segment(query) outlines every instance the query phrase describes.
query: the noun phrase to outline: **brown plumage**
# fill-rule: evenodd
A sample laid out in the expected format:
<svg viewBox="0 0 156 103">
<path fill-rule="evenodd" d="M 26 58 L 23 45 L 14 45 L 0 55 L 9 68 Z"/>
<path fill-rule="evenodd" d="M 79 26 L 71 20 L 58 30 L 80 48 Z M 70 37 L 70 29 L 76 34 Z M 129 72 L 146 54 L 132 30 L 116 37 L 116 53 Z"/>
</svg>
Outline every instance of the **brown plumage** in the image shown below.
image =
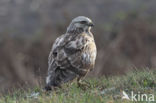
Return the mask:
<svg viewBox="0 0 156 103">
<path fill-rule="evenodd" d="M 49 55 L 49 59 L 48 64 L 49 65 L 48 70 L 48 75 L 46 79 L 46 90 L 50 90 L 51 88 L 52 87 L 59 86 L 63 83 L 65 83 L 71 81 L 76 78 L 79 80 L 87 74 L 88 72 L 94 68 L 96 56 L 96 44 L 95 46 L 94 38 L 90 30 L 93 25 L 92 21 L 88 18 L 83 16 L 76 17 L 78 18 L 73 19 L 71 23 L 67 29 L 67 32 L 61 36 L 57 38 L 53 45 L 52 49 Z"/>
</svg>

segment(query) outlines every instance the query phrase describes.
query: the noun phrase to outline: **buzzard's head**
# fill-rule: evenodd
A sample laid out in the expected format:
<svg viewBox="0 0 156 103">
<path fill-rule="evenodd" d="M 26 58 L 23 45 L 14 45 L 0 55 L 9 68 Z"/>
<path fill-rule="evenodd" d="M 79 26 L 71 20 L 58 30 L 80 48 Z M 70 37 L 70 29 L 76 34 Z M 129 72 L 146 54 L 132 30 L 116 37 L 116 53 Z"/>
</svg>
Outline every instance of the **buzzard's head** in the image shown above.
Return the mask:
<svg viewBox="0 0 156 103">
<path fill-rule="evenodd" d="M 83 16 L 79 16 L 75 18 L 74 18 L 67 29 L 67 32 L 72 31 L 78 30 L 82 30 L 84 32 L 89 32 L 92 26 L 93 28 L 94 24 L 93 24 L 92 20 L 87 17 Z"/>
</svg>

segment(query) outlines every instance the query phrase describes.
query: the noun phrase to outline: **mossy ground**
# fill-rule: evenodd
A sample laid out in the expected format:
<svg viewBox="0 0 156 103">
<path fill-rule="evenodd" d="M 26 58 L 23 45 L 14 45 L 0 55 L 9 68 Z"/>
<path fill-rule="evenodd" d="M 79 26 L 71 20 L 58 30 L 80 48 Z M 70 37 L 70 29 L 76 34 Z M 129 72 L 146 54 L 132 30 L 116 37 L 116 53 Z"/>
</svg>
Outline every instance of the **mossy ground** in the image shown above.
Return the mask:
<svg viewBox="0 0 156 103">
<path fill-rule="evenodd" d="M 136 71 L 130 72 L 125 75 L 119 76 L 114 76 L 106 78 L 105 77 L 97 78 L 91 78 L 85 79 L 90 83 L 91 87 L 90 87 L 85 90 L 78 88 L 76 83 L 63 85 L 62 88 L 59 88 L 54 91 L 50 92 L 44 92 L 41 88 L 37 87 L 33 89 L 25 90 L 18 89 L 12 93 L 8 94 L 1 94 L 0 99 L 0 103 L 133 103 L 132 101 L 128 100 L 123 100 L 122 97 L 122 92 L 125 91 L 129 96 L 132 90 L 136 93 L 152 94 L 155 95 L 155 101 L 156 99 L 156 71 L 145 70 L 143 71 Z M 36 96 L 31 96 L 33 92 L 36 93 L 40 93 Z M 136 102 L 139 103 L 147 103 L 147 101 L 143 101 L 145 102 Z M 148 102 L 151 103 L 155 103 L 156 101 L 154 102 Z"/>
</svg>

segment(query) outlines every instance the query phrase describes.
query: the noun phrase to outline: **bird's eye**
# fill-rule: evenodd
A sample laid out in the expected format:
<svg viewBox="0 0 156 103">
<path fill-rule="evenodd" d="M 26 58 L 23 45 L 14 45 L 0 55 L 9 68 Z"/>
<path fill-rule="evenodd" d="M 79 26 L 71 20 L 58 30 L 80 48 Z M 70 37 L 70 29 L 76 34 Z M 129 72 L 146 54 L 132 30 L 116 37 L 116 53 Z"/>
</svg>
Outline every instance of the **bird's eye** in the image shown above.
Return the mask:
<svg viewBox="0 0 156 103">
<path fill-rule="evenodd" d="M 88 23 L 86 22 L 88 21 L 82 21 L 79 23 L 84 24 Z"/>
</svg>

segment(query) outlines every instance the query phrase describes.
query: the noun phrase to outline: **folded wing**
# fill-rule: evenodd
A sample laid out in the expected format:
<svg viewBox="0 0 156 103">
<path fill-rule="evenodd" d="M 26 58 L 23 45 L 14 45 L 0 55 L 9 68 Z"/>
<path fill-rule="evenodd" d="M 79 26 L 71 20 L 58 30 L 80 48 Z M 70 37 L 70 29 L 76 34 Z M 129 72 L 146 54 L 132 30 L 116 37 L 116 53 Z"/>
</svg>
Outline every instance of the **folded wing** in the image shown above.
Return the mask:
<svg viewBox="0 0 156 103">
<path fill-rule="evenodd" d="M 80 76 L 84 76 L 88 71 L 94 67 L 96 55 L 96 49 L 93 37 L 90 36 L 84 33 L 74 36 L 67 35 L 63 35 L 56 39 L 56 40 L 49 55 L 49 60 L 48 65 L 49 63 L 48 71 L 47 84 L 55 86 L 59 85 L 62 83 L 67 82 L 74 79 L 75 77 Z"/>
</svg>

